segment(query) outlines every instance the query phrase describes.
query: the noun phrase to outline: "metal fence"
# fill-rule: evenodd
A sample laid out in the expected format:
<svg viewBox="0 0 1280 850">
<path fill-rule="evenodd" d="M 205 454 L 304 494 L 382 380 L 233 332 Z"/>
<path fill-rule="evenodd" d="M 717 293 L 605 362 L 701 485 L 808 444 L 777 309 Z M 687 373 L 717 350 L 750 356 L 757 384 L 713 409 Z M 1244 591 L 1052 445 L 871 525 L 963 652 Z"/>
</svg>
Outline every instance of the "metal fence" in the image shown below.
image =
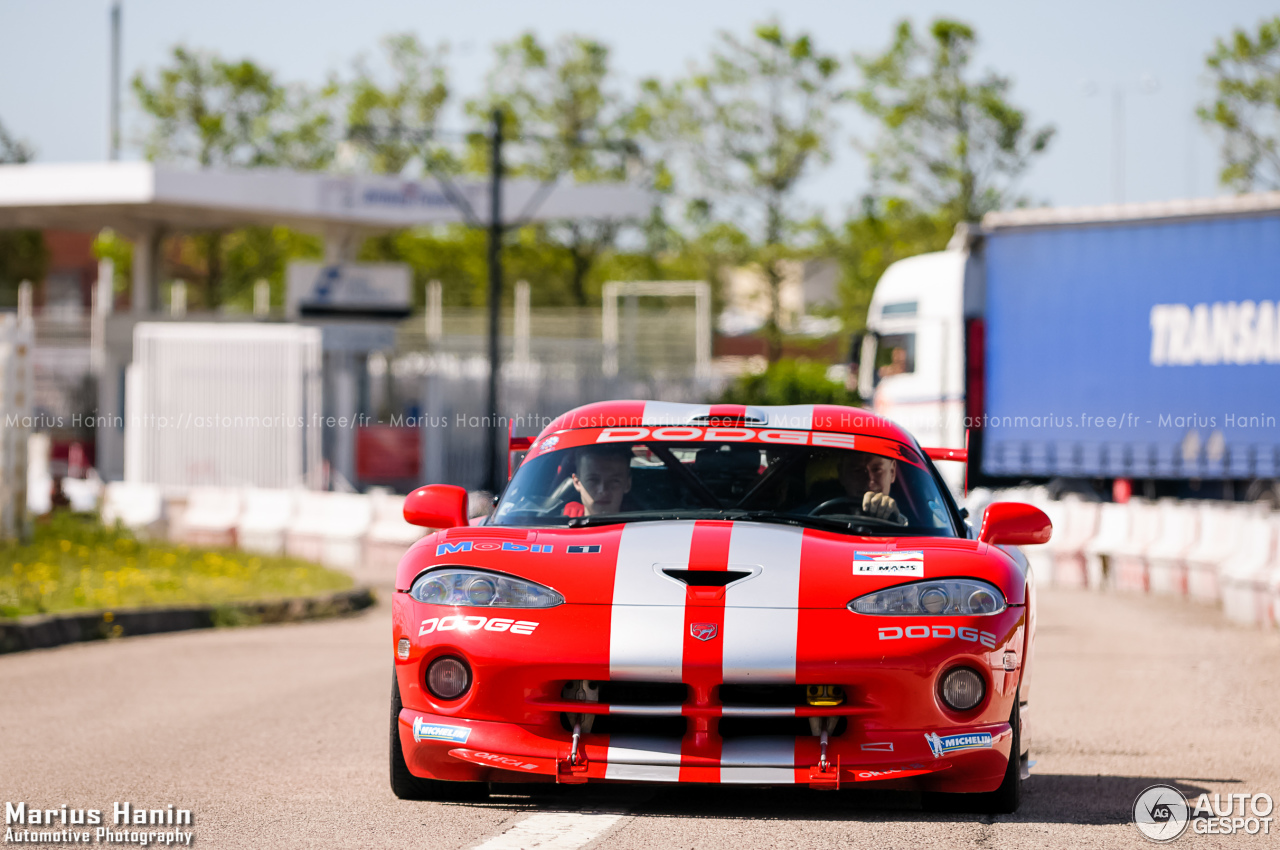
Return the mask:
<svg viewBox="0 0 1280 850">
<path fill-rule="evenodd" d="M 514 336 L 515 322 L 504 323 L 500 393 L 500 423 L 504 429 L 513 424 L 517 434 L 534 434 L 563 411 L 594 401 L 624 398 L 650 398 L 671 401 L 704 401 L 718 389 L 713 380 L 696 374 L 694 308 L 633 305 L 623 313 L 616 375 L 605 374 L 606 351 L 600 335 L 599 309 L 541 309 L 530 311 L 528 338 Z M 424 318 L 411 319 L 401 327 L 389 371 L 401 422 L 421 428 L 424 483 L 444 482 L 472 488 L 483 486 L 485 470 L 488 365 L 483 310 L 444 310 L 443 334 L 427 334 Z"/>
</svg>

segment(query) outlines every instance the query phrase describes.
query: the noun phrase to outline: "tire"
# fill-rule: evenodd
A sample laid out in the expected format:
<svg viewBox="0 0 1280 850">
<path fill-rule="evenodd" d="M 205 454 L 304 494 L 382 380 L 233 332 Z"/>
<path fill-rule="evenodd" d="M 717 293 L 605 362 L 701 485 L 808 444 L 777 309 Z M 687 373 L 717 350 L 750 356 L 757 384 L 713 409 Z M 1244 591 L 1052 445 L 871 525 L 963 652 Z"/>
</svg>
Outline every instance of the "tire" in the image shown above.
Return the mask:
<svg viewBox="0 0 1280 850">
<path fill-rule="evenodd" d="M 471 801 L 485 799 L 488 795 L 488 784 L 483 782 L 465 782 L 437 780 L 418 777 L 409 772 L 404 756 L 400 739 L 398 721 L 402 706 L 397 680 L 393 669 L 393 681 L 391 697 L 390 728 L 390 781 L 393 792 L 398 799 L 421 801 Z"/>
<path fill-rule="evenodd" d="M 988 814 L 1012 814 L 1018 810 L 1022 797 L 1022 768 L 1019 699 L 1015 697 L 1013 709 L 1010 720 L 1012 736 L 1008 765 L 1001 785 L 995 791 L 974 794 L 929 792 L 922 793 L 922 806 L 926 811 L 979 813 Z"/>
</svg>

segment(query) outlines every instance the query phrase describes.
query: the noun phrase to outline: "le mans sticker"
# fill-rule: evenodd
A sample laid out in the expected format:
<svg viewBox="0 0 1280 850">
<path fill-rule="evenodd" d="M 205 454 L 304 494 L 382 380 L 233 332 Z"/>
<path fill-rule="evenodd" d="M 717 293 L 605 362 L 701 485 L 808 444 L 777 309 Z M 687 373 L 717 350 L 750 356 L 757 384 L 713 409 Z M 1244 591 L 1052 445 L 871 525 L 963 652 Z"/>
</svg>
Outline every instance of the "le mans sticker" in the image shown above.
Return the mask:
<svg viewBox="0 0 1280 850">
<path fill-rule="evenodd" d="M 924 555 L 923 551 L 892 551 L 888 552 L 854 552 L 852 568 L 854 576 L 873 576 L 877 575 L 890 576 L 924 577 Z"/>
</svg>

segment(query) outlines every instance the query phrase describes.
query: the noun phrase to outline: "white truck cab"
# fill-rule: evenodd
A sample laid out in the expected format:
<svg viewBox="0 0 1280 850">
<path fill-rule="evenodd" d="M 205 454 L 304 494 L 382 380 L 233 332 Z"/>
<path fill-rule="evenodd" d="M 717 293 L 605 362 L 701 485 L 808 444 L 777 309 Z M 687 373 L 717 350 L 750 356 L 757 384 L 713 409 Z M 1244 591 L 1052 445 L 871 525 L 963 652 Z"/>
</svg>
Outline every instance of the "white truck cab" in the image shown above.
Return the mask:
<svg viewBox="0 0 1280 850">
<path fill-rule="evenodd" d="M 971 262 L 966 240 L 959 233 L 947 250 L 907 258 L 890 265 L 876 285 L 867 315 L 867 332 L 862 341 L 860 355 L 856 352 L 859 393 L 870 402 L 875 412 L 904 426 L 925 446 L 965 448 L 966 328 L 966 273 Z M 938 467 L 953 492 L 960 493 L 964 484 L 964 464 L 944 463 Z"/>
</svg>

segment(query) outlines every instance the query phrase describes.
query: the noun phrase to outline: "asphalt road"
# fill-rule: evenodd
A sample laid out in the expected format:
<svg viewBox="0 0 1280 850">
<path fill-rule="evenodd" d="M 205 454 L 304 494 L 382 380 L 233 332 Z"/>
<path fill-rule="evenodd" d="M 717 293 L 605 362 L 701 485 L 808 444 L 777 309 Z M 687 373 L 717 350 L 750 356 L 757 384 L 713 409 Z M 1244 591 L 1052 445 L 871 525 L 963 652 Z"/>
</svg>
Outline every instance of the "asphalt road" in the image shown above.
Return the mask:
<svg viewBox="0 0 1280 850">
<path fill-rule="evenodd" d="M 543 848 L 894 847 L 1151 847 L 1128 820 L 1137 792 L 1162 781 L 1196 794 L 1266 792 L 1280 799 L 1280 636 L 1230 626 L 1214 611 L 1175 601 L 1052 590 L 1042 595 L 1032 775 L 1021 811 L 1009 817 L 925 814 L 911 795 L 724 788 L 569 788 L 538 797 L 501 796 L 479 805 L 398 802 L 388 789 L 386 752 L 390 654 L 388 604 L 353 619 L 296 625 L 174 634 L 0 656 L 0 800 L 37 806 L 110 809 L 118 800 L 153 809 L 171 804 L 193 810 L 196 847 Z M 1216 847 L 1280 846 L 1280 837 L 1187 835 L 1173 846 Z"/>
</svg>

